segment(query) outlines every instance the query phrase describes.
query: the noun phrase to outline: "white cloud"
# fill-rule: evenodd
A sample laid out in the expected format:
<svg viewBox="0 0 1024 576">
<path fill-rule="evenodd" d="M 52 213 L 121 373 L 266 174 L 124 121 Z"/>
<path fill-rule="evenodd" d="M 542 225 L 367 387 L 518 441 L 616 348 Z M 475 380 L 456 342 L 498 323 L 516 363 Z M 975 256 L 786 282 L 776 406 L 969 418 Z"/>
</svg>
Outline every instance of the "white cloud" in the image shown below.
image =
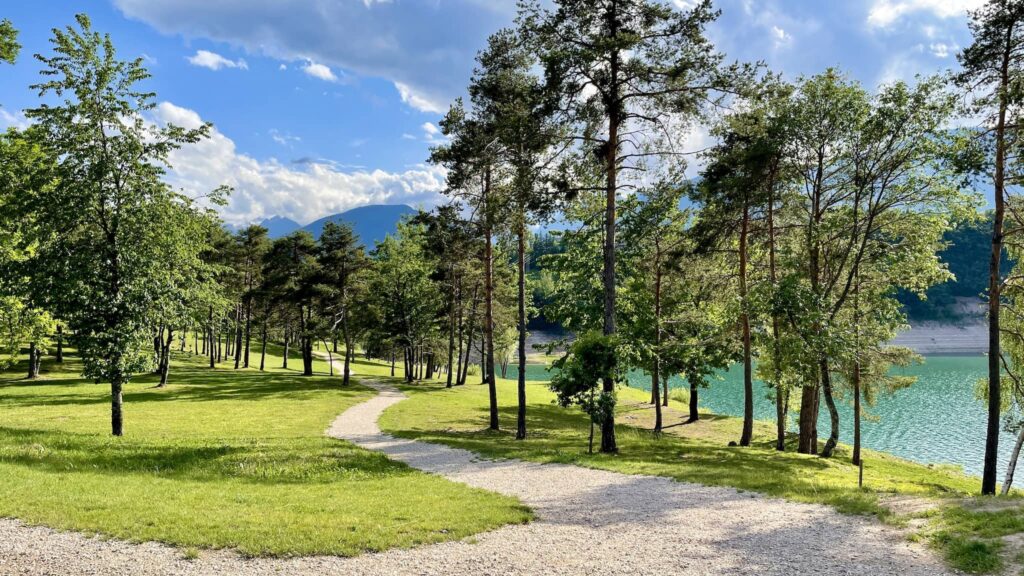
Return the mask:
<svg viewBox="0 0 1024 576">
<path fill-rule="evenodd" d="M 464 0 L 389 2 L 348 0 L 135 0 L 111 0 L 125 17 L 146 23 L 163 34 L 219 42 L 286 63 L 312 61 L 349 74 L 383 79 L 395 85 L 404 102 L 415 109 L 435 113 L 447 108 L 448 101 L 464 93 L 466 83 L 472 73 L 474 56 L 493 31 L 512 24 L 515 16 L 516 0 Z"/>
<path fill-rule="evenodd" d="M 173 152 L 170 157 L 172 168 L 167 175 L 170 184 L 198 197 L 225 183 L 236 189 L 221 212 L 226 222 L 234 224 L 245 224 L 275 215 L 285 216 L 300 222 L 308 222 L 327 215 L 367 204 L 387 203 L 432 204 L 440 202 L 440 192 L 444 189 L 445 175 L 440 167 L 416 166 L 399 173 L 376 170 L 356 169 L 348 171 L 323 160 L 305 161 L 301 164 L 285 164 L 276 159 L 259 160 L 239 152 L 231 138 L 214 129 L 208 139 Z M 169 122 L 186 127 L 196 127 L 203 122 L 197 112 L 163 101 L 153 112 L 153 119 L 161 124 Z"/>
<path fill-rule="evenodd" d="M 19 112 L 12 114 L 0 106 L 0 128 L 6 129 L 11 127 L 22 130 L 28 127 L 30 123 L 23 113 Z"/>
<path fill-rule="evenodd" d="M 930 43 L 929 49 L 932 55 L 938 58 L 944 59 L 949 57 L 952 52 L 957 50 L 957 46 L 944 43 L 945 42 Z"/>
<path fill-rule="evenodd" d="M 782 28 L 774 24 L 771 28 L 771 34 L 774 39 L 776 48 L 782 47 L 790 43 L 792 39 L 792 36 Z"/>
<path fill-rule="evenodd" d="M 241 59 L 234 61 L 224 57 L 222 55 L 206 50 L 197 50 L 196 54 L 187 58 L 188 62 L 195 66 L 207 68 L 216 71 L 225 68 L 248 70 L 248 66 L 245 60 Z"/>
<path fill-rule="evenodd" d="M 447 138 L 442 133 L 440 129 L 434 124 L 430 122 L 426 122 L 422 124 L 421 128 L 423 132 L 423 140 L 427 143 L 432 145 L 447 142 Z"/>
<path fill-rule="evenodd" d="M 328 66 L 311 61 L 308 61 L 302 68 L 303 72 L 312 77 L 329 82 L 337 82 L 338 78 L 332 70 Z"/>
<path fill-rule="evenodd" d="M 287 133 L 283 133 L 276 129 L 270 129 L 269 133 L 272 139 L 279 144 L 291 148 L 296 143 L 301 141 L 301 138 Z"/>
<path fill-rule="evenodd" d="M 288 69 L 286 68 L 288 68 L 286 64 L 283 63 L 279 65 L 279 70 L 283 71 Z"/>
<path fill-rule="evenodd" d="M 398 91 L 403 102 L 419 111 L 440 114 L 445 112 L 444 105 L 431 99 L 430 97 L 416 93 L 413 88 L 400 82 L 394 82 L 395 86 Z"/>
<path fill-rule="evenodd" d="M 976 9 L 983 5 L 986 0 L 873 0 L 867 19 L 869 26 L 885 28 L 893 24 L 898 20 L 903 17 L 916 12 L 927 12 L 939 18 L 950 18 L 964 16 L 968 10 Z"/>
</svg>

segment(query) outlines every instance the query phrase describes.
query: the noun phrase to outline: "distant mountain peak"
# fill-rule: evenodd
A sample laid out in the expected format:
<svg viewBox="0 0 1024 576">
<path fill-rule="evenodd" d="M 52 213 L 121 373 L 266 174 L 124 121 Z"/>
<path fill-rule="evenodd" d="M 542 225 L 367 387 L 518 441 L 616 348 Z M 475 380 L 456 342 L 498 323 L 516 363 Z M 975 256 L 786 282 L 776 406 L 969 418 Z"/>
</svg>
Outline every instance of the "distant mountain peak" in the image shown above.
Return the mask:
<svg viewBox="0 0 1024 576">
<path fill-rule="evenodd" d="M 276 239 L 300 230 L 308 232 L 315 238 L 319 238 L 326 222 L 348 223 L 367 249 L 372 249 L 375 243 L 383 240 L 385 236 L 396 232 L 398 223 L 404 216 L 416 214 L 417 210 L 403 203 L 394 205 L 370 205 L 357 207 L 347 211 L 324 217 L 304 226 L 286 217 L 274 216 L 264 220 L 259 224 L 267 229 L 269 238 Z"/>
</svg>

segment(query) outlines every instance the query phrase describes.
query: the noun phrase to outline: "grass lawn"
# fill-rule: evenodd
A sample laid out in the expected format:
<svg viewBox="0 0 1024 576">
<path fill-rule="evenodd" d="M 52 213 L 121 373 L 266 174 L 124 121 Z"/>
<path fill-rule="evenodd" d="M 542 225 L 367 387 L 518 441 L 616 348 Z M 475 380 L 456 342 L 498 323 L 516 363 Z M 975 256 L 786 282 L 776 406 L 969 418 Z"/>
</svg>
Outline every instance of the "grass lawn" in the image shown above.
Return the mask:
<svg viewBox="0 0 1024 576">
<path fill-rule="evenodd" d="M 532 514 L 516 500 L 457 484 L 323 435 L 330 422 L 346 408 L 373 396 L 372 390 L 356 385 L 342 390 L 339 377 L 300 377 L 294 368 L 302 368 L 297 357 L 284 372 L 279 355 L 267 358 L 268 372 L 230 369 L 227 362 L 211 372 L 204 358 L 176 353 L 168 388 L 155 390 L 152 376 L 137 378 L 125 390 L 125 438 L 109 437 L 109 388 L 77 377 L 79 367 L 73 358 L 61 366 L 46 358 L 42 380 L 24 381 L 20 365 L 0 377 L 0 517 L 13 517 L 29 523 L 96 533 L 134 541 L 155 540 L 183 547 L 233 548 L 247 555 L 357 554 L 362 552 L 456 539 L 503 525 L 528 521 Z M 317 361 L 316 372 L 326 373 L 327 364 Z"/>
<path fill-rule="evenodd" d="M 965 475 L 952 467 L 919 465 L 881 452 L 865 451 L 864 488 L 857 488 L 858 468 L 849 463 L 849 447 L 841 446 L 832 460 L 795 453 L 795 444 L 785 454 L 774 451 L 774 424 L 758 421 L 755 430 L 756 444 L 749 448 L 728 447 L 728 442 L 739 439 L 742 421 L 736 418 L 705 414 L 699 423 L 684 425 L 686 406 L 674 399 L 666 414 L 667 429 L 660 439 L 652 436 L 653 410 L 647 402 L 650 392 L 620 387 L 617 423 L 618 455 L 587 454 L 588 419 L 579 410 L 558 408 L 546 384 L 528 383 L 528 439 L 524 442 L 514 440 L 516 403 L 515 382 L 500 380 L 498 388 L 502 432 L 487 431 L 487 389 L 471 378 L 471 385 L 446 390 L 441 384 L 427 383 L 402 387 L 412 398 L 389 409 L 380 420 L 383 429 L 398 436 L 436 442 L 474 451 L 490 457 L 573 464 L 633 474 L 657 475 L 708 485 L 733 487 L 797 501 L 827 504 L 844 513 L 874 515 L 891 523 L 916 525 L 912 538 L 925 538 L 956 568 L 975 573 L 999 571 L 1010 551 L 1003 549 L 1002 537 L 1024 531 L 1024 517 L 1018 497 L 997 501 L 1009 504 L 997 510 L 986 509 L 986 499 L 971 498 L 979 489 L 979 480 Z M 911 513 L 894 512 L 887 502 L 896 497 L 928 504 Z"/>
</svg>

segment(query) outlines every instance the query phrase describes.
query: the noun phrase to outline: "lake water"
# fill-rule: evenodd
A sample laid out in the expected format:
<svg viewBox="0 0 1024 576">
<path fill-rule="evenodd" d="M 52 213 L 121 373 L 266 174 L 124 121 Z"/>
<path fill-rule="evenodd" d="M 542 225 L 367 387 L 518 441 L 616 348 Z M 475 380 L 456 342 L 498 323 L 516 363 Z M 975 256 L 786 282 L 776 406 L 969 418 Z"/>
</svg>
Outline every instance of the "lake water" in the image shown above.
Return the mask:
<svg viewBox="0 0 1024 576">
<path fill-rule="evenodd" d="M 947 463 L 962 466 L 967 473 L 981 475 L 985 435 L 986 413 L 984 404 L 974 398 L 975 383 L 987 374 L 987 359 L 983 356 L 928 356 L 924 364 L 896 369 L 900 374 L 918 376 L 916 384 L 892 395 L 879 397 L 876 405 L 867 409 L 878 419 L 865 419 L 862 424 L 863 443 L 866 447 L 891 453 L 912 460 L 925 463 Z M 715 413 L 741 416 L 743 407 L 742 368 L 738 365 L 701 392 L 701 406 Z M 774 404 L 767 398 L 767 390 L 761 382 L 755 382 L 755 414 L 758 419 L 774 420 Z M 853 437 L 852 402 L 851 398 L 840 400 L 841 426 L 840 441 L 851 444 Z M 1000 476 L 1004 471 L 1014 439 L 1012 435 L 1004 432 L 1000 439 Z M 530 365 L 526 377 L 531 380 L 549 380 L 551 375 L 542 365 Z M 650 377 L 638 372 L 630 375 L 630 385 L 650 390 Z M 819 434 L 826 439 L 829 429 L 827 409 L 822 404 Z M 671 387 L 685 387 L 681 378 L 674 378 L 669 382 Z M 516 369 L 510 365 L 507 377 L 516 378 Z"/>
</svg>

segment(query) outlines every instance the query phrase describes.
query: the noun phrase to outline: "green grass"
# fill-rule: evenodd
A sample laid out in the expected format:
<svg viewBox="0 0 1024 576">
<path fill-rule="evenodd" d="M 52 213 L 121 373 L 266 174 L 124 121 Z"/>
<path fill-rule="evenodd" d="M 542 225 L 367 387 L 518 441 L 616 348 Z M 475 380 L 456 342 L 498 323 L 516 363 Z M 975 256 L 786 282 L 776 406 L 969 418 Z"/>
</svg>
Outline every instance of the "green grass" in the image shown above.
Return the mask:
<svg viewBox="0 0 1024 576">
<path fill-rule="evenodd" d="M 784 454 L 774 450 L 774 424 L 766 422 L 756 422 L 754 446 L 747 448 L 729 447 L 728 443 L 739 438 L 742 420 L 704 413 L 699 423 L 683 425 L 686 395 L 673 396 L 665 418 L 667 429 L 659 439 L 649 431 L 653 426 L 653 410 L 647 402 L 650 393 L 625 387 L 619 390 L 617 438 L 620 452 L 615 455 L 587 454 L 588 419 L 576 409 L 562 409 L 553 403 L 554 396 L 543 383 L 528 383 L 528 440 L 514 440 L 516 395 L 513 381 L 499 381 L 498 388 L 502 432 L 487 431 L 487 387 L 473 384 L 448 390 L 435 382 L 402 387 L 412 398 L 389 409 L 381 419 L 381 427 L 392 434 L 468 449 L 489 457 L 565 463 L 626 473 L 656 475 L 713 486 L 727 486 L 796 501 L 827 504 L 844 513 L 873 515 L 893 524 L 905 524 L 909 518 L 896 515 L 886 504 L 886 499 L 898 494 L 933 501 L 939 506 L 919 535 L 942 554 L 951 566 L 969 573 L 997 572 L 1003 565 L 1003 536 L 1024 531 L 1024 515 L 1017 497 L 999 500 L 1010 505 L 998 511 L 972 511 L 960 505 L 979 491 L 978 481 L 949 466 L 928 466 L 865 449 L 864 488 L 858 488 L 858 468 L 849 463 L 849 447 L 840 445 L 834 458 L 828 459 L 795 453 L 795 438 Z"/>
<path fill-rule="evenodd" d="M 280 370 L 281 357 L 267 357 L 271 371 L 231 370 L 226 362 L 212 372 L 203 358 L 177 354 L 167 389 L 155 389 L 152 376 L 135 379 L 125 390 L 125 438 L 109 437 L 109 389 L 76 376 L 80 368 L 73 359 L 60 366 L 46 358 L 42 380 L 22 381 L 20 365 L 0 378 L 0 515 L 31 523 L 101 534 L 136 541 L 160 541 L 185 548 L 191 558 L 199 548 L 233 548 L 247 555 L 353 554 L 462 538 L 498 526 L 530 520 L 532 514 L 516 500 L 456 484 L 322 434 L 332 420 L 346 408 L 373 396 L 373 391 L 357 385 L 342 389 L 339 377 L 302 377 L 294 370 Z M 324 373 L 328 366 L 318 361 L 316 371 Z"/>
</svg>

